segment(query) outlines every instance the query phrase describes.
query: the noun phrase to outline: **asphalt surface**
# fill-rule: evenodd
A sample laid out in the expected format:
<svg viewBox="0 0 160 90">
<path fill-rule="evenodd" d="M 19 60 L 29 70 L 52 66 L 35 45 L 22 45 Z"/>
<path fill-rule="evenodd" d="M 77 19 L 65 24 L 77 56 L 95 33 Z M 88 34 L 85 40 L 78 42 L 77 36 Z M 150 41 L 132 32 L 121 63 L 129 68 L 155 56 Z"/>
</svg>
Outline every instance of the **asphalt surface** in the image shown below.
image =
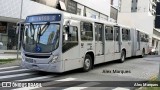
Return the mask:
<svg viewBox="0 0 160 90">
<path fill-rule="evenodd" d="M 133 90 L 139 87 L 133 87 L 135 82 L 141 82 L 148 81 L 152 78 L 157 76 L 158 74 L 159 68 L 159 64 L 156 62 L 146 60 L 150 59 L 152 60 L 160 58 L 159 56 L 148 56 L 144 58 L 132 58 L 128 59 L 123 63 L 119 63 L 116 61 L 109 62 L 102 64 L 96 65 L 93 70 L 84 73 L 79 69 L 63 73 L 63 74 L 50 73 L 35 71 L 24 69 L 23 69 L 19 66 L 20 62 L 20 60 L 18 60 L 12 63 L 3 65 L 0 65 L 0 81 L 4 81 L 15 82 L 24 81 L 21 83 L 26 83 L 26 81 L 28 81 L 36 83 L 41 83 L 43 87 L 32 87 L 28 88 L 15 87 L 9 88 L 4 87 L 0 89 L 3 90 L 13 89 L 20 90 L 34 89 L 59 90 L 108 90 Z M 122 71 L 120 72 L 113 73 L 113 70 Z M 2 84 L 0 84 L 0 88 L 1 87 Z"/>
</svg>

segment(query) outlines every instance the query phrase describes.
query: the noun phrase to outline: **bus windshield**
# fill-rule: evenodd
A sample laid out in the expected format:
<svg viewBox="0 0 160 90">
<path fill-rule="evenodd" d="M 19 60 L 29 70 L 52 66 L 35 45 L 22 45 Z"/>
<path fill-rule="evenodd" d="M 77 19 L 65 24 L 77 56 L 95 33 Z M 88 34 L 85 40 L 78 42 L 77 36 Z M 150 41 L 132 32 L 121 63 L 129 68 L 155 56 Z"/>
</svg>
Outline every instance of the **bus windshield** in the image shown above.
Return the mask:
<svg viewBox="0 0 160 90">
<path fill-rule="evenodd" d="M 23 48 L 26 52 L 37 53 L 49 53 L 58 48 L 59 43 L 60 29 L 60 25 L 58 24 L 52 24 L 48 23 L 44 24 L 35 24 L 29 23 L 31 24 L 27 24 L 26 23 L 25 28 L 23 35 Z"/>
</svg>

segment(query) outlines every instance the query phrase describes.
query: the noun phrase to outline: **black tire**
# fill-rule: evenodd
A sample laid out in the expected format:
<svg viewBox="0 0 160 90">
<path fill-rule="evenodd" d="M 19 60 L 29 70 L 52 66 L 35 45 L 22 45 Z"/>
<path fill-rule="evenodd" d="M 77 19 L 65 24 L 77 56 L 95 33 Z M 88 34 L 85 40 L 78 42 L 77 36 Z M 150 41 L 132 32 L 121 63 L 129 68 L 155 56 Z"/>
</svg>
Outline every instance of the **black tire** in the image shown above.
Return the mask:
<svg viewBox="0 0 160 90">
<path fill-rule="evenodd" d="M 90 55 L 88 53 L 85 57 L 83 67 L 83 71 L 85 72 L 89 72 L 87 71 L 91 70 L 92 66 L 92 59 Z"/>
<path fill-rule="evenodd" d="M 122 49 L 121 57 L 119 61 L 121 63 L 123 63 L 125 61 L 126 57 L 126 52 L 123 50 Z"/>
<path fill-rule="evenodd" d="M 143 48 L 142 53 L 140 56 L 142 59 L 145 55 L 145 50 Z"/>
</svg>

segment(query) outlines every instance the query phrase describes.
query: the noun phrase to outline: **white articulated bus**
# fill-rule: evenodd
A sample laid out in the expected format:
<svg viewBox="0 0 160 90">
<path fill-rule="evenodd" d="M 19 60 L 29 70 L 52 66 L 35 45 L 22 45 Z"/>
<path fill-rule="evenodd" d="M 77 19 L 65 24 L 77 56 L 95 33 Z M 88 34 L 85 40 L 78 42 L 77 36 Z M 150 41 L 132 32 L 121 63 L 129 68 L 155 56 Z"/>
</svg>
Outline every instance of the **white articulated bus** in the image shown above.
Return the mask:
<svg viewBox="0 0 160 90">
<path fill-rule="evenodd" d="M 62 12 L 57 13 L 47 14 L 32 15 L 27 17 L 24 23 L 18 24 L 20 29 L 22 24 L 24 25 L 24 29 L 22 35 L 22 52 L 21 50 L 22 58 L 22 62 L 21 66 L 24 68 L 43 71 L 51 72 L 55 72 L 59 73 L 79 68 L 83 68 L 84 71 L 88 71 L 92 69 L 93 65 L 119 59 L 121 63 L 128 57 L 142 55 L 146 54 L 148 42 L 141 37 L 142 33 L 138 30 L 128 27 L 116 24 L 117 23 L 111 23 L 94 19 L 84 17 Z M 144 35 L 146 38 L 149 37 Z"/>
</svg>

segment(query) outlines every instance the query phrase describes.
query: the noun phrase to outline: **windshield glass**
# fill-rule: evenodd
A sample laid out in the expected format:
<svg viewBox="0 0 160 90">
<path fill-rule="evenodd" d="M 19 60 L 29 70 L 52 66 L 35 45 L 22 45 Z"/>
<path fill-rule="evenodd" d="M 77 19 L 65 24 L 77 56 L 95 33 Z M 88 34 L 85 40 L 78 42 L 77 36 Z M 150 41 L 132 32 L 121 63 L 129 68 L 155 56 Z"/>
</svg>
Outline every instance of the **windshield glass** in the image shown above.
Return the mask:
<svg viewBox="0 0 160 90">
<path fill-rule="evenodd" d="M 60 25 L 58 24 L 51 24 L 48 23 L 44 24 L 26 24 L 25 27 L 23 41 L 23 47 L 26 52 L 39 53 L 47 53 L 51 52 L 56 49 L 58 48 L 59 40 L 60 32 L 59 28 L 60 30 Z"/>
</svg>

